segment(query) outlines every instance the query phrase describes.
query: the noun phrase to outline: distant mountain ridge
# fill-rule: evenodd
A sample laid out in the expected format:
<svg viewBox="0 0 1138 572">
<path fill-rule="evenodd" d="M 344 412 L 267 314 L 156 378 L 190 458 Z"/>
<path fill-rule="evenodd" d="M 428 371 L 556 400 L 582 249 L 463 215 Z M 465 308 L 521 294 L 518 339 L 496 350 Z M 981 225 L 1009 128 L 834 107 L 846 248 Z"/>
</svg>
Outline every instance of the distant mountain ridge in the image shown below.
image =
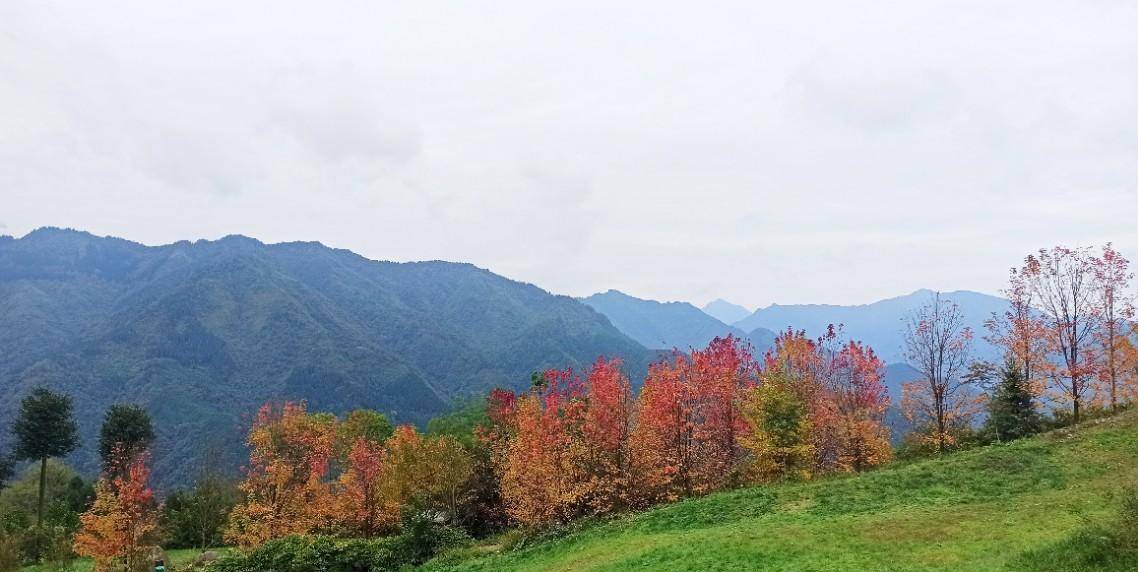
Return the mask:
<svg viewBox="0 0 1138 572">
<path fill-rule="evenodd" d="M 759 329 L 749 333 L 723 323 L 687 302 L 662 302 L 637 298 L 616 290 L 609 290 L 580 300 L 604 315 L 621 331 L 644 346 L 653 349 L 678 349 L 682 351 L 706 346 L 712 339 L 729 335 L 748 340 L 756 347 L 756 353 L 762 354 L 773 340 L 773 333 Z"/>
<path fill-rule="evenodd" d="M 930 301 L 937 293 L 925 288 L 909 294 L 862 305 L 774 305 L 759 309 L 746 318 L 732 325 L 746 331 L 757 328 L 776 331 L 804 329 L 811 336 L 821 335 L 829 324 L 842 325 L 845 336 L 869 344 L 887 362 L 904 362 L 904 319 L 910 313 Z M 959 304 L 966 323 L 974 332 L 973 348 L 974 358 L 996 359 L 1000 352 L 982 338 L 986 333 L 984 322 L 991 318 L 991 314 L 1006 311 L 1008 302 L 1004 298 L 971 291 L 940 292 L 941 299 Z"/>
<path fill-rule="evenodd" d="M 637 382 L 656 355 L 625 335 L 600 314 L 570 297 L 553 295 L 533 285 L 513 281 L 468 264 L 441 262 L 394 263 L 376 261 L 316 243 L 265 244 L 243 236 L 152 246 L 82 232 L 47 228 L 20 238 L 0 238 L 0 380 L 0 425 L 9 426 L 21 397 L 32 387 L 40 384 L 72 393 L 85 444 L 74 460 L 85 470 L 95 467 L 93 440 L 104 409 L 114 402 L 139 402 L 155 416 L 159 435 L 155 459 L 155 475 L 164 483 L 176 482 L 200 453 L 217 444 L 234 459 L 240 455 L 243 434 L 256 407 L 265 400 L 304 399 L 314 408 L 339 412 L 358 407 L 378 408 L 398 421 L 422 423 L 447 409 L 452 398 L 485 392 L 496 386 L 526 387 L 532 371 L 550 367 L 586 367 L 599 355 L 621 357 Z"/>
</svg>

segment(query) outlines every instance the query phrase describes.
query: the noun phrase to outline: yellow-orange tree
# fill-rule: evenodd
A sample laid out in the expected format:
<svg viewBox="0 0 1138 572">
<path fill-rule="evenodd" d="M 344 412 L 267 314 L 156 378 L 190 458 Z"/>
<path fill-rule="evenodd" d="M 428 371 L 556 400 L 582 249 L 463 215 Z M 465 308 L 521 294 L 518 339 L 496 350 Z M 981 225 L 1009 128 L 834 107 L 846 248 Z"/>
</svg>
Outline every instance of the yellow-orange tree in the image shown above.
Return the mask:
<svg viewBox="0 0 1138 572">
<path fill-rule="evenodd" d="M 77 555 L 93 558 L 96 572 L 111 570 L 117 562 L 125 570 L 132 571 L 145 566 L 147 556 L 143 548 L 152 542 L 151 536 L 157 525 L 157 509 L 153 494 L 148 484 L 149 472 L 147 465 L 147 455 L 141 454 L 130 460 L 116 463 L 115 467 L 125 467 L 125 470 L 116 471 L 117 477 L 102 477 L 96 485 L 96 497 L 91 506 L 80 518 L 82 527 L 75 537 L 74 546 Z M 120 450 L 115 454 L 122 456 Z"/>
<path fill-rule="evenodd" d="M 761 448 L 752 448 L 758 473 L 766 478 L 796 475 L 801 477 L 837 471 L 858 471 L 887 461 L 891 456 L 888 431 L 883 422 L 889 400 L 884 385 L 884 367 L 871 348 L 857 342 L 840 342 L 839 328 L 831 326 L 818 339 L 810 339 L 801 331 L 787 330 L 776 337 L 774 346 L 765 356 L 760 389 L 749 396 L 747 411 L 754 430 L 761 433 L 749 442 Z M 799 433 L 781 425 L 774 427 L 783 436 L 762 435 L 772 430 L 772 419 L 784 419 L 787 423 L 796 418 L 791 402 L 802 404 L 806 413 L 803 425 L 808 427 L 808 447 L 800 447 L 788 440 Z M 814 457 L 810 470 L 797 469 L 798 459 L 792 456 L 773 465 L 766 459 L 772 442 L 781 442 L 780 448 L 800 453 L 808 449 Z M 783 394 L 786 390 L 792 392 L 795 398 Z M 773 407 L 778 411 L 763 411 Z M 768 390 L 761 385 L 772 385 Z"/>
<path fill-rule="evenodd" d="M 250 465 L 246 469 L 246 479 L 239 486 L 247 498 L 233 510 L 225 537 L 230 542 L 243 546 L 255 546 L 271 539 L 297 534 L 308 534 L 327 524 L 330 517 L 327 510 L 332 507 L 330 483 L 326 480 L 335 447 L 337 430 L 335 417 L 328 415 L 308 415 L 304 404 L 288 402 L 279 407 L 265 405 L 259 411 L 247 441 L 250 448 Z"/>
<path fill-rule="evenodd" d="M 398 427 L 386 443 L 387 466 L 381 488 L 389 505 L 406 509 L 439 511 L 448 520 L 453 519 L 458 511 L 463 487 L 472 474 L 473 460 L 458 441 L 448 436 L 432 437 L 423 436 L 412 427 L 407 425 Z"/>
</svg>

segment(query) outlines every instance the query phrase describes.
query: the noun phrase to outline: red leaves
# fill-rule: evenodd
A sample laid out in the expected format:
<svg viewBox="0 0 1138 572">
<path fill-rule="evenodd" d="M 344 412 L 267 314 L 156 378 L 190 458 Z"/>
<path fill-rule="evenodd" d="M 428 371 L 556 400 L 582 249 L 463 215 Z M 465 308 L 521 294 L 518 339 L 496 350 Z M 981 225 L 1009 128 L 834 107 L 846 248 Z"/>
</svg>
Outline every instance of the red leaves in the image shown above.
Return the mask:
<svg viewBox="0 0 1138 572">
<path fill-rule="evenodd" d="M 691 357 L 676 353 L 670 361 L 663 361 L 651 366 L 638 402 L 639 414 L 632 438 L 635 479 L 641 503 L 654 503 L 717 490 L 729 484 L 742 458 L 741 437 L 749 428 L 739 410 L 740 396 L 756 384 L 758 368 L 748 348 L 734 337 L 714 339 L 706 349 L 693 351 Z"/>
<path fill-rule="evenodd" d="M 497 392 L 490 397 L 491 419 L 509 423 L 491 434 L 499 438 L 496 459 L 500 474 L 503 501 L 510 516 L 525 525 L 539 525 L 566 521 L 587 514 L 607 512 L 627 504 L 629 463 L 628 441 L 630 433 L 632 407 L 629 381 L 620 371 L 620 361 L 599 359 L 592 367 L 587 378 L 583 379 L 571 370 L 548 370 L 531 391 L 513 401 L 505 393 Z"/>
<path fill-rule="evenodd" d="M 618 361 L 597 360 L 584 380 L 569 370 L 545 372 L 525 396 L 495 390 L 489 401 L 489 415 L 495 426 L 481 434 L 493 449 L 507 512 L 516 522 L 533 526 L 562 522 L 585 515 L 611 512 L 625 506 L 641 506 L 714 491 L 743 483 L 754 455 L 753 426 L 743 408 L 759 402 L 750 399 L 760 382 L 760 368 L 747 345 L 727 336 L 687 355 L 676 352 L 668 359 L 652 364 L 638 399 L 634 401 Z M 832 440 L 833 465 L 854 471 L 883 462 L 889 456 L 888 433 L 880 424 L 888 401 L 882 382 L 883 366 L 872 350 L 854 342 L 834 349 L 838 333 L 833 327 L 821 340 L 808 340 L 803 333 L 788 332 L 776 340 L 776 349 L 764 358 L 770 369 L 795 381 L 786 387 L 810 407 L 800 426 L 810 440 L 813 427 L 823 427 L 815 441 Z M 805 452 L 808 465 L 813 445 L 807 442 L 802 448 L 776 446 L 779 456 L 787 451 Z M 773 398 L 767 402 L 780 408 L 785 402 Z"/>
<path fill-rule="evenodd" d="M 394 528 L 397 524 L 399 515 L 398 506 L 385 501 L 382 488 L 384 483 L 386 454 L 383 444 L 357 437 L 347 455 L 346 466 L 339 479 L 338 516 L 345 526 L 365 539 Z"/>
<path fill-rule="evenodd" d="M 149 536 L 157 527 L 157 510 L 153 493 L 148 484 L 149 474 L 148 455 L 144 454 L 128 460 L 120 455 L 120 450 L 115 453 L 120 460 L 115 463 L 117 476 L 112 478 L 105 476 L 96 483 L 96 498 L 91 507 L 80 517 L 82 528 L 75 536 L 74 547 L 77 555 L 91 557 L 95 562 L 95 569 L 99 571 L 109 570 L 117 560 L 127 569 L 133 570 L 146 559 L 143 548 L 148 544 Z"/>
<path fill-rule="evenodd" d="M 824 336 L 812 341 L 801 331 L 787 330 L 776 338 L 774 347 L 765 358 L 766 369 L 762 382 L 786 384 L 806 407 L 810 446 L 814 459 L 812 473 L 824 473 L 839 470 L 861 470 L 889 459 L 889 433 L 882 423 L 889 399 L 883 383 L 884 365 L 871 349 L 858 342 L 839 343 L 840 327 L 830 326 Z M 767 464 L 766 472 L 778 472 L 776 465 Z"/>
</svg>

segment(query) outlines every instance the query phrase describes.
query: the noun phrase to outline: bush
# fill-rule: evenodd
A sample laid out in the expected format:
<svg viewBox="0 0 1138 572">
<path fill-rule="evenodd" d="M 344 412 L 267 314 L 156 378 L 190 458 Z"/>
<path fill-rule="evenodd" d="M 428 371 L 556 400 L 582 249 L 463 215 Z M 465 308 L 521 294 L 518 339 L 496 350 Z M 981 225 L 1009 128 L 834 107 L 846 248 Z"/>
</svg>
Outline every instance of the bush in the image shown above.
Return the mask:
<svg viewBox="0 0 1138 572">
<path fill-rule="evenodd" d="M 22 562 L 21 540 L 17 535 L 3 532 L 0 532 L 0 572 L 14 572 L 20 569 Z"/>
<path fill-rule="evenodd" d="M 1042 549 L 1028 552 L 1020 556 L 1017 562 L 1018 568 L 1029 571 L 1048 572 L 1073 572 L 1078 571 L 1129 572 L 1138 569 L 1138 494 L 1131 489 L 1123 492 L 1121 505 L 1116 516 L 1109 521 L 1086 525 L 1068 537 Z"/>
<path fill-rule="evenodd" d="M 223 531 L 229 514 L 240 499 L 240 492 L 234 483 L 221 477 L 208 474 L 199 478 L 192 489 L 175 491 L 169 494 L 164 504 L 161 519 L 161 528 L 164 539 L 163 545 L 169 548 L 197 548 L 203 550 L 212 546 L 221 546 L 223 542 Z"/>
<path fill-rule="evenodd" d="M 236 554 L 225 557 L 209 566 L 209 572 L 262 572 L 269 570 L 276 572 L 364 572 L 394 570 L 424 562 L 443 550 L 467 544 L 470 538 L 459 529 L 437 525 L 424 517 L 408 521 L 404 533 L 397 536 L 370 540 L 360 539 L 345 540 L 322 536 L 314 537 L 293 536 L 271 541 L 244 555 Z"/>
<path fill-rule="evenodd" d="M 984 444 L 983 437 L 980 432 L 970 426 L 960 426 L 952 429 L 951 433 L 954 443 L 944 450 L 938 451 L 933 443 L 923 439 L 921 430 L 916 430 L 906 435 L 900 444 L 894 447 L 893 454 L 894 458 L 899 461 L 912 461 L 924 459 L 936 458 L 944 454 L 969 449 Z"/>
</svg>

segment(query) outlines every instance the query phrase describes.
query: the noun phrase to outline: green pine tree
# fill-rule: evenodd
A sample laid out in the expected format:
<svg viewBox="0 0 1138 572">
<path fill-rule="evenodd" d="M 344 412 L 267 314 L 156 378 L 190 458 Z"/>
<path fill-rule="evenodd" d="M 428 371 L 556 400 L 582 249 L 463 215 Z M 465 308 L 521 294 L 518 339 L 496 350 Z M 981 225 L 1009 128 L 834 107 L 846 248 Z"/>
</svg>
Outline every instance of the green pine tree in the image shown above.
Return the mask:
<svg viewBox="0 0 1138 572">
<path fill-rule="evenodd" d="M 1035 399 L 1016 360 L 1008 360 L 999 370 L 999 381 L 993 392 L 989 404 L 989 416 L 986 422 L 986 431 L 993 435 L 997 441 L 1009 441 L 1035 434 L 1041 430 L 1041 418 L 1035 406 Z"/>
<path fill-rule="evenodd" d="M 13 457 L 18 460 L 39 460 L 41 465 L 39 492 L 37 511 L 37 529 L 42 530 L 44 514 L 47 462 L 49 458 L 65 456 L 78 446 L 77 426 L 72 416 L 72 402 L 69 396 L 53 392 L 44 388 L 37 388 L 21 402 L 19 414 L 12 428 L 16 441 Z"/>
<path fill-rule="evenodd" d="M 111 406 L 106 412 L 100 433 L 99 452 L 105 473 L 112 473 L 117 469 L 113 466 L 118 460 L 115 453 L 116 447 L 120 449 L 120 459 L 132 459 L 150 447 L 155 437 L 152 420 L 148 413 L 138 405 L 117 404 Z"/>
</svg>

